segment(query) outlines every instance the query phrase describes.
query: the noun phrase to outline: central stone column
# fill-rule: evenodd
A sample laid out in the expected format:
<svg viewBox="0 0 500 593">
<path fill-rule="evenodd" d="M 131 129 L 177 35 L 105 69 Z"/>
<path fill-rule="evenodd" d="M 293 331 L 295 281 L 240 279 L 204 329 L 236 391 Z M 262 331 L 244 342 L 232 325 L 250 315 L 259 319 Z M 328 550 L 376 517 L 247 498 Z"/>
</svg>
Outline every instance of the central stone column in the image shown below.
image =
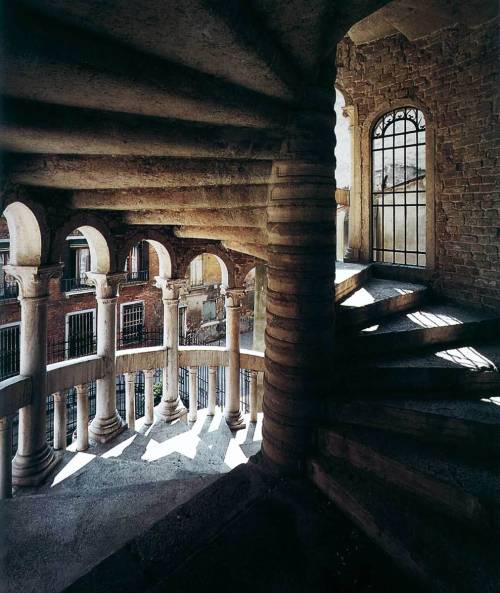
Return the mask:
<svg viewBox="0 0 500 593">
<path fill-rule="evenodd" d="M 19 266 L 9 265 L 4 267 L 4 271 L 15 278 L 19 285 L 19 299 L 21 307 L 20 364 L 20 375 L 32 377 L 32 399 L 29 405 L 19 410 L 19 434 L 18 449 L 14 459 L 12 468 L 13 484 L 21 486 L 32 486 L 40 484 L 51 470 L 56 462 L 54 452 L 46 441 L 47 359 L 47 307 L 49 283 L 50 278 L 58 276 L 61 272 L 61 266 Z"/>
<path fill-rule="evenodd" d="M 171 422 L 186 415 L 187 411 L 179 396 L 178 380 L 179 368 L 178 359 L 179 307 L 179 299 L 180 291 L 186 286 L 186 281 L 179 279 L 174 280 L 162 277 L 156 277 L 156 286 L 161 288 L 164 308 L 164 344 L 166 356 L 166 361 L 163 370 L 163 388 L 162 399 L 156 410 L 158 416 L 162 421 Z"/>
<path fill-rule="evenodd" d="M 224 410 L 226 421 L 231 430 L 238 430 L 246 427 L 240 409 L 240 322 L 241 302 L 245 293 L 243 289 L 226 289 L 225 293 L 226 321 L 226 348 L 228 352 L 229 359 L 229 363 L 227 375 L 228 379 L 226 383 L 226 400 Z"/>
<path fill-rule="evenodd" d="M 118 413 L 116 406 L 116 310 L 117 295 L 120 283 L 126 279 L 126 273 L 106 274 L 87 272 L 87 280 L 96 287 L 97 313 L 97 354 L 104 359 L 104 377 L 96 380 L 96 414 L 89 427 L 89 437 L 91 441 L 102 443 L 110 441 L 125 429 L 126 425 Z"/>
<path fill-rule="evenodd" d="M 264 416 L 262 449 L 265 460 L 277 469 L 288 472 L 301 472 L 313 442 L 314 431 L 318 424 L 322 401 L 336 391 L 333 379 L 334 362 L 335 280 L 335 220 L 336 214 L 334 168 L 334 97 L 333 90 L 310 89 L 305 93 L 301 110 L 293 113 L 279 161 L 274 162 L 268 200 L 268 271 L 266 345 L 263 412 Z"/>
</svg>

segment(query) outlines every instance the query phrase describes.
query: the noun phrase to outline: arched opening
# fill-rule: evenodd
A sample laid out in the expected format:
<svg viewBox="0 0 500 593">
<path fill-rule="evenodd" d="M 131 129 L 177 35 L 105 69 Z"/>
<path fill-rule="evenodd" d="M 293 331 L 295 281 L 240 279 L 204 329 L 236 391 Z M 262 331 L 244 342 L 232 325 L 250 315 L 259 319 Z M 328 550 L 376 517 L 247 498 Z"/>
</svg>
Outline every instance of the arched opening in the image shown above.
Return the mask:
<svg viewBox="0 0 500 593">
<path fill-rule="evenodd" d="M 222 289 L 228 286 L 228 270 L 226 264 L 219 256 L 209 253 L 202 253 L 193 258 L 190 263 L 186 275 L 188 289 L 180 304 L 179 316 L 179 335 L 181 344 L 216 345 L 221 345 L 225 337 L 225 301 Z"/>
<path fill-rule="evenodd" d="M 121 295 L 119 309 L 119 329 L 118 348 L 129 348 L 158 346 L 162 344 L 163 338 L 163 305 L 160 297 L 152 299 L 150 293 L 150 281 L 156 277 L 167 278 L 171 277 L 172 264 L 170 255 L 166 247 L 157 240 L 143 239 L 133 244 L 127 254 L 124 265 L 124 270 L 127 274 L 125 282 L 121 285 Z"/>
<path fill-rule="evenodd" d="M 20 306 L 17 300 L 19 289 L 16 280 L 5 272 L 3 268 L 10 263 L 10 238 L 8 225 L 5 217 L 0 215 L 0 334 L 0 381 L 19 374 L 20 352 L 19 348 L 20 342 Z"/>
<path fill-rule="evenodd" d="M 76 228 L 66 236 L 61 259 L 64 265 L 61 287 L 62 292 L 70 292 L 80 290 L 93 290 L 86 277 L 86 273 L 91 271 L 95 273 L 108 273 L 111 267 L 109 246 L 106 239 L 99 230 L 91 226 L 84 225 Z"/>
<path fill-rule="evenodd" d="M 352 123 L 350 120 L 350 114 L 346 106 L 346 101 L 342 92 L 336 87 L 335 113 L 336 115 L 335 134 L 336 142 L 335 148 L 336 170 L 335 168 L 336 186 L 337 220 L 337 238 L 336 257 L 337 261 L 343 261 L 346 252 L 349 246 L 348 219 L 351 197 L 353 164 L 352 160 L 353 154 L 353 143 L 351 131 Z"/>
<path fill-rule="evenodd" d="M 422 111 L 414 107 L 401 107 L 387 112 L 376 121 L 371 134 L 372 173 L 371 180 L 371 209 L 372 261 L 422 267 L 426 267 L 426 158 L 425 119 Z"/>
</svg>

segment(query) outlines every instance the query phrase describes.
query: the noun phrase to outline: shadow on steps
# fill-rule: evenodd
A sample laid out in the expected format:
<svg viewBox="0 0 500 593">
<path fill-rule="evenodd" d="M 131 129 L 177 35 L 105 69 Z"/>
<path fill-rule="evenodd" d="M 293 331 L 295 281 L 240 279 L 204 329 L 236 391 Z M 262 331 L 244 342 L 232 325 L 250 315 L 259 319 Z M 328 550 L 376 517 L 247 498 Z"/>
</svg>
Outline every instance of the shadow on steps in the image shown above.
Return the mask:
<svg viewBox="0 0 500 593">
<path fill-rule="evenodd" d="M 403 590 L 407 593 L 420 593 L 405 575 L 339 511 L 307 482 L 276 477 L 268 474 L 253 462 L 238 467 L 209 486 L 180 508 L 157 523 L 145 534 L 131 541 L 67 589 L 66 593 L 156 593 L 170 591 L 180 593 L 207 591 L 250 593 L 262 592 L 269 593 L 389 593 Z"/>
</svg>

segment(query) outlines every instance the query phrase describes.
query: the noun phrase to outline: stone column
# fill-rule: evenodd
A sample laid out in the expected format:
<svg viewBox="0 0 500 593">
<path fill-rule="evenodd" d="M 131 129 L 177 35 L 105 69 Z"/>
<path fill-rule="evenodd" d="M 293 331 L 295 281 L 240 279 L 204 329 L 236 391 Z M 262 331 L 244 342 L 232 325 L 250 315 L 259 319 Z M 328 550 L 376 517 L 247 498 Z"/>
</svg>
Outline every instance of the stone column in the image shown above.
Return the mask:
<svg viewBox="0 0 500 593">
<path fill-rule="evenodd" d="M 119 285 L 126 277 L 126 273 L 106 274 L 87 272 L 87 278 L 90 283 L 96 286 L 97 314 L 97 354 L 104 359 L 104 378 L 96 380 L 96 414 L 89 427 L 89 434 L 90 440 L 99 443 L 109 442 L 125 429 L 125 425 L 116 408 L 116 304 Z"/>
<path fill-rule="evenodd" d="M 215 415 L 216 404 L 217 382 L 217 366 L 209 366 L 208 371 L 208 408 L 207 415 L 211 416 Z"/>
<path fill-rule="evenodd" d="M 195 422 L 197 418 L 198 389 L 198 366 L 189 366 L 189 403 L 188 422 Z"/>
<path fill-rule="evenodd" d="M 224 411 L 226 421 L 231 430 L 238 430 L 246 427 L 240 409 L 240 320 L 241 302 L 244 295 L 244 289 L 226 289 L 225 295 L 226 297 L 226 348 L 228 352 L 229 362 L 226 385 L 226 399 Z"/>
<path fill-rule="evenodd" d="M 144 386 L 145 408 L 145 418 L 144 423 L 147 425 L 152 425 L 154 422 L 154 394 L 153 390 L 154 382 L 154 371 L 151 369 L 147 369 L 143 371 L 144 375 Z"/>
<path fill-rule="evenodd" d="M 268 202 L 268 268 L 266 346 L 263 411 L 264 415 L 262 452 L 265 460 L 276 469 L 293 473 L 302 471 L 311 447 L 322 404 L 325 399 L 335 397 L 334 367 L 335 275 L 335 257 L 336 253 L 335 226 L 336 213 L 334 167 L 334 85 L 330 90 L 309 89 L 304 96 L 302 110 L 295 112 L 281 150 L 280 160 L 273 163 Z"/>
<path fill-rule="evenodd" d="M 187 412 L 179 397 L 178 380 L 179 369 L 178 360 L 178 323 L 179 295 L 180 291 L 185 285 L 185 280 L 173 280 L 161 277 L 156 277 L 156 286 L 162 289 L 162 297 L 164 308 L 164 343 L 166 359 L 163 371 L 163 388 L 162 399 L 156 410 L 159 418 L 164 421 L 170 422 L 184 416 Z"/>
<path fill-rule="evenodd" d="M 125 385 L 125 394 L 126 416 L 126 420 L 129 430 L 135 430 L 135 386 L 135 373 L 124 373 Z"/>
<path fill-rule="evenodd" d="M 89 416 L 88 391 L 88 384 L 76 385 L 77 401 L 77 430 L 76 451 L 84 451 L 88 449 L 89 445 L 89 431 L 88 420 Z"/>
<path fill-rule="evenodd" d="M 265 347 L 265 342 L 264 338 L 266 322 L 266 301 L 267 279 L 267 273 L 266 266 L 262 264 L 258 264 L 255 269 L 254 317 L 253 344 L 253 349 L 259 351 L 264 351 Z"/>
<path fill-rule="evenodd" d="M 258 402 L 257 385 L 257 371 L 251 370 L 249 374 L 250 376 L 249 394 L 250 404 L 250 422 L 257 423 Z"/>
<path fill-rule="evenodd" d="M 20 375 L 32 377 L 32 399 L 30 404 L 19 411 L 19 426 L 18 449 L 12 465 L 13 484 L 21 486 L 34 486 L 40 484 L 51 470 L 56 462 L 54 451 L 46 442 L 47 359 L 47 306 L 49 282 L 50 278 L 60 275 L 61 266 L 19 266 L 9 265 L 4 267 L 4 271 L 15 278 L 19 285 L 19 299 L 21 307 L 20 364 Z"/>
<path fill-rule="evenodd" d="M 54 450 L 66 450 L 67 414 L 67 399 L 65 391 L 59 392 L 53 394 L 54 402 Z"/>
<path fill-rule="evenodd" d="M 12 463 L 11 452 L 12 430 L 12 417 L 0 417 L 0 499 L 4 499 L 12 497 Z"/>
<path fill-rule="evenodd" d="M 350 124 L 349 129 L 351 136 L 351 155 L 352 171 L 351 188 L 349 194 L 348 244 L 348 247 L 345 254 L 345 261 L 359 261 L 362 257 L 363 245 L 362 218 L 362 189 L 361 176 L 363 159 L 361 152 L 361 129 L 358 123 L 357 112 L 355 106 L 347 106 L 344 110 L 344 115 L 348 115 Z M 369 258 L 371 254 L 364 254 Z"/>
</svg>

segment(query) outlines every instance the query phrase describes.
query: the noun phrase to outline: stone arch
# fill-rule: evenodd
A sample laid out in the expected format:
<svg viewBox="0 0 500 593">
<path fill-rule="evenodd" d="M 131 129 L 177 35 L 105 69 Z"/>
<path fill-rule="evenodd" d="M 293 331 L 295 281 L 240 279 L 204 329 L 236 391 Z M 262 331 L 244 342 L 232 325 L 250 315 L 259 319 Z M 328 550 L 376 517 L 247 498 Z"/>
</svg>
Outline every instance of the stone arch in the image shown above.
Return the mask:
<svg viewBox="0 0 500 593">
<path fill-rule="evenodd" d="M 190 263 L 198 256 L 204 254 L 210 254 L 216 257 L 221 269 L 222 277 L 222 286 L 224 289 L 229 288 L 234 288 L 236 285 L 236 272 L 234 264 L 225 252 L 213 246 L 204 245 L 196 249 L 192 249 L 187 256 L 183 265 L 179 269 L 179 277 L 181 278 L 185 277 L 188 272 Z"/>
<path fill-rule="evenodd" d="M 112 254 L 114 252 L 113 245 L 113 241 L 108 229 L 100 219 L 92 215 L 88 215 L 76 214 L 68 219 L 68 220 L 56 233 L 53 244 L 53 256 L 55 261 L 60 261 L 67 236 L 74 230 L 79 230 L 85 238 L 89 246 L 91 265 L 91 272 L 98 273 L 108 273 L 116 271 Z"/>
<path fill-rule="evenodd" d="M 122 270 L 124 269 L 127 256 L 131 249 L 138 243 L 143 240 L 148 242 L 154 249 L 157 255 L 159 263 L 159 276 L 169 278 L 173 277 L 176 269 L 176 262 L 175 253 L 171 245 L 165 239 L 164 235 L 160 232 L 156 231 L 152 230 L 141 231 L 135 232 L 125 240 L 118 254 L 118 269 Z"/>
<path fill-rule="evenodd" d="M 43 260 L 44 248 L 46 242 L 42 236 L 42 231 L 43 225 L 33 210 L 24 203 L 19 201 L 15 201 L 8 204 L 3 213 L 6 219 L 10 238 L 10 261 L 12 265 L 25 266 L 39 266 Z"/>
</svg>

